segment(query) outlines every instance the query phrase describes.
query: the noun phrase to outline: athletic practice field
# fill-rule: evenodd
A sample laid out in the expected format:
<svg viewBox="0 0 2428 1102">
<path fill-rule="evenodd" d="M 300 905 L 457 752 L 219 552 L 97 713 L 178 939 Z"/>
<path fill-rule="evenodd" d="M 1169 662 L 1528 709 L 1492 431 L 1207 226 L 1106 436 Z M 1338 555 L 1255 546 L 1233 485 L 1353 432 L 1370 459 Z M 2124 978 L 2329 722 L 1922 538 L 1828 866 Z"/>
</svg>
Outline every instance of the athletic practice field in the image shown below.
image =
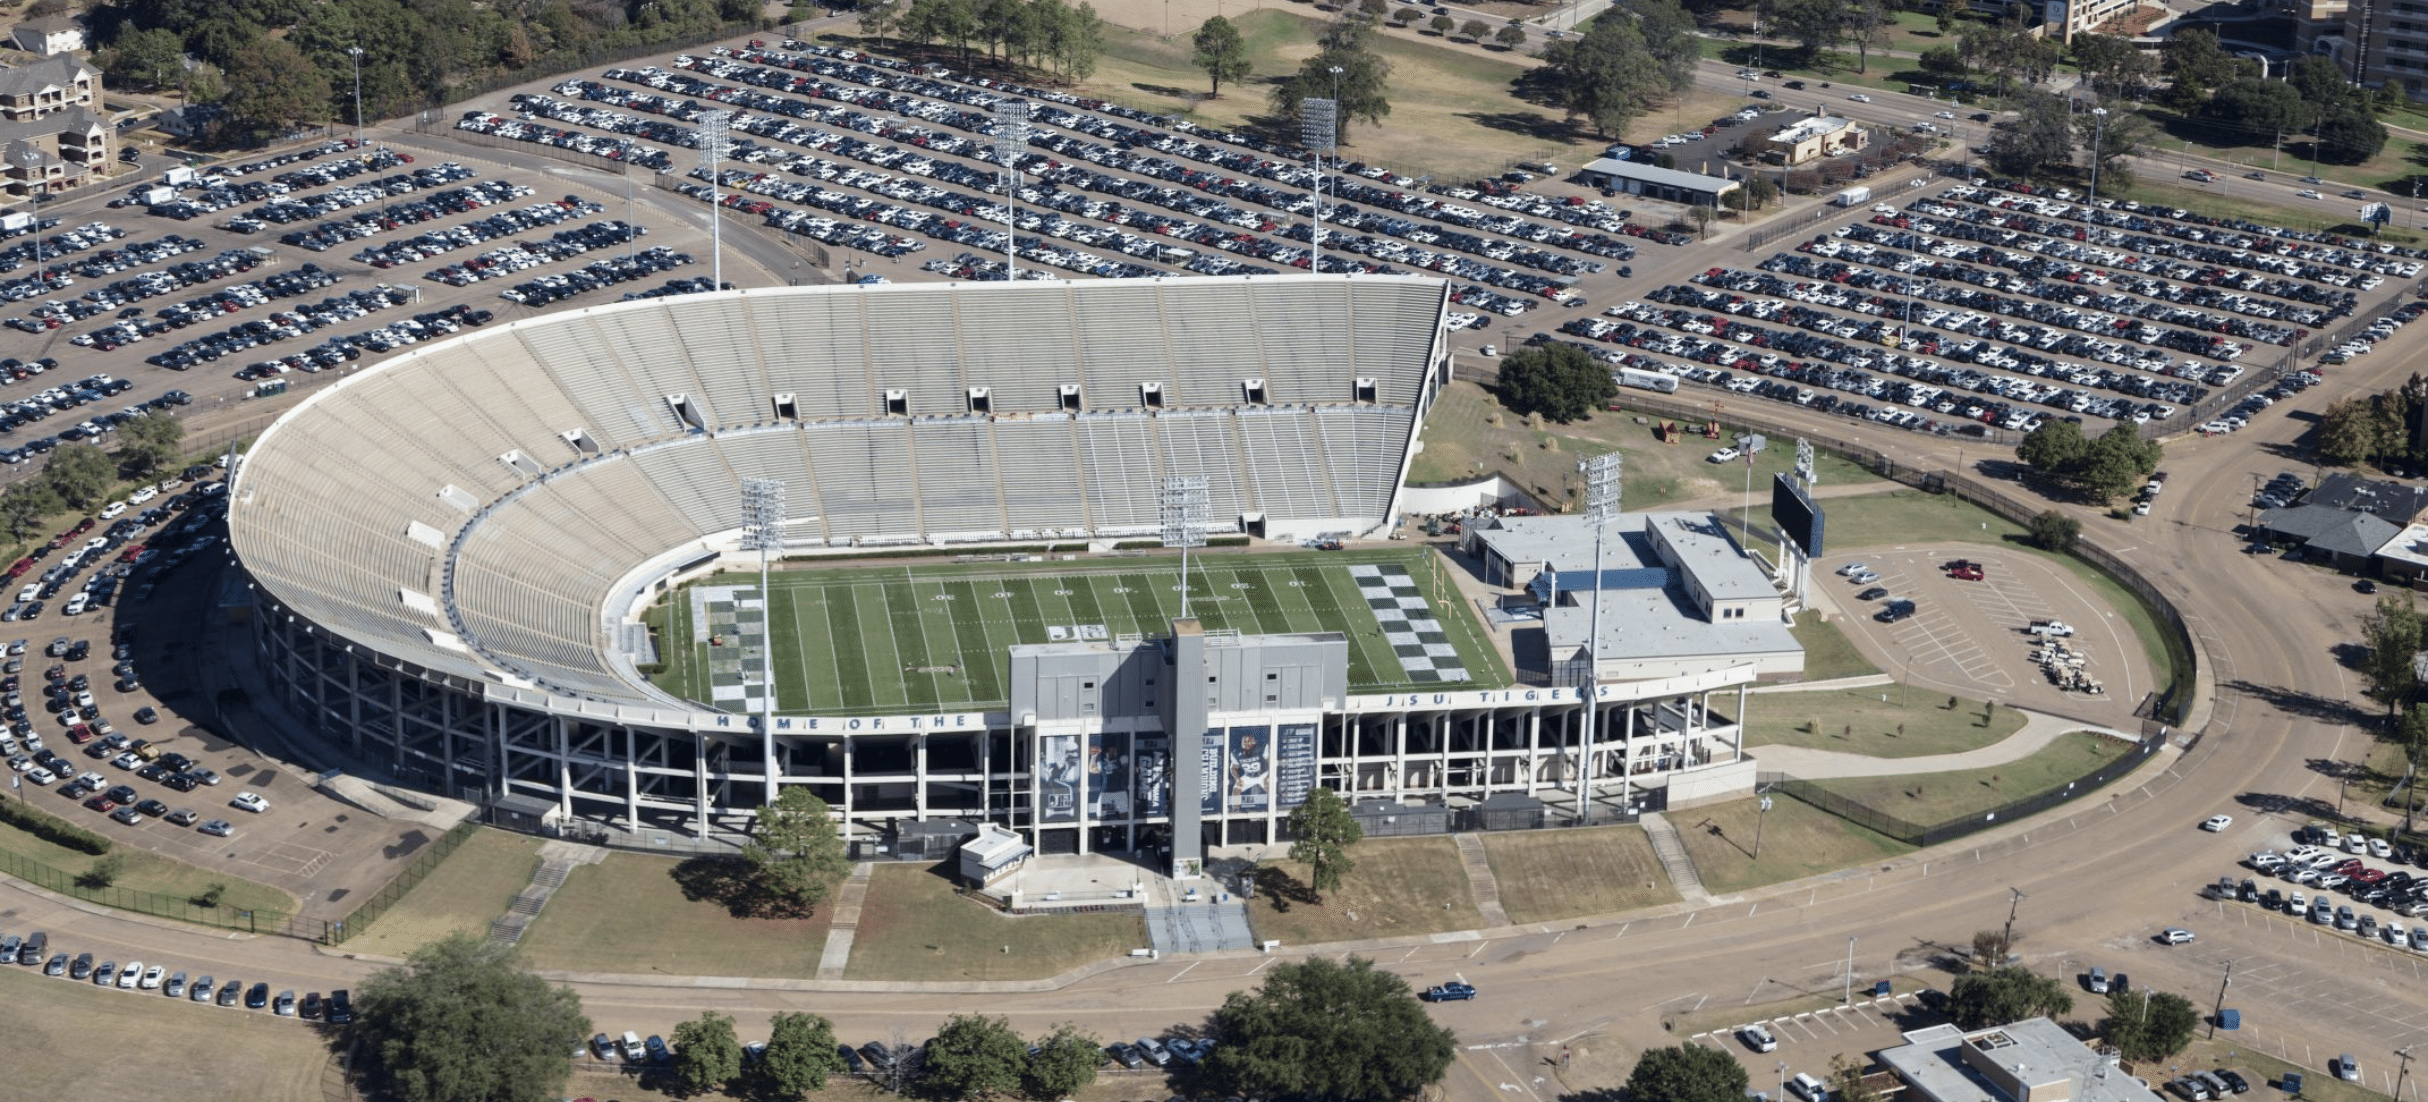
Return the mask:
<svg viewBox="0 0 2428 1102">
<path fill-rule="evenodd" d="M 1167 634 L 1180 605 L 1178 555 L 1157 554 L 1133 559 L 779 570 L 774 577 L 773 664 L 780 712 L 799 714 L 874 713 L 1006 706 L 1007 647 L 1018 644 Z M 1360 693 L 1507 682 L 1507 672 L 1427 550 L 1191 556 L 1191 612 L 1209 628 L 1258 633 L 1341 632 L 1349 639 L 1349 684 Z M 746 712 L 757 708 L 758 577 L 753 573 L 721 573 L 668 595 L 648 616 L 665 668 L 654 680 L 677 696 L 719 708 Z"/>
</svg>

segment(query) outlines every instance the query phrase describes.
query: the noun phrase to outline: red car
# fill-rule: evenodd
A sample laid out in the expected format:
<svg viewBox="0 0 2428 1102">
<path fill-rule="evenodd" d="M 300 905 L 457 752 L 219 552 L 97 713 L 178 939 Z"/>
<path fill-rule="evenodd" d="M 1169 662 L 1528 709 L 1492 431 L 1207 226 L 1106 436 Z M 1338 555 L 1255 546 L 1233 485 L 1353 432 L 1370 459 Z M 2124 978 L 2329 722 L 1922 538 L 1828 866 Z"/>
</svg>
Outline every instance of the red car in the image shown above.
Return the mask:
<svg viewBox="0 0 2428 1102">
<path fill-rule="evenodd" d="M 117 805 L 105 796 L 95 795 L 83 802 L 85 806 L 98 812 L 107 813 L 116 809 Z"/>
<path fill-rule="evenodd" d="M 1948 563 L 1945 568 L 1950 577 L 1960 580 L 1981 581 L 1985 579 L 1985 572 L 1982 566 L 1975 562 L 1960 559 Z"/>
</svg>

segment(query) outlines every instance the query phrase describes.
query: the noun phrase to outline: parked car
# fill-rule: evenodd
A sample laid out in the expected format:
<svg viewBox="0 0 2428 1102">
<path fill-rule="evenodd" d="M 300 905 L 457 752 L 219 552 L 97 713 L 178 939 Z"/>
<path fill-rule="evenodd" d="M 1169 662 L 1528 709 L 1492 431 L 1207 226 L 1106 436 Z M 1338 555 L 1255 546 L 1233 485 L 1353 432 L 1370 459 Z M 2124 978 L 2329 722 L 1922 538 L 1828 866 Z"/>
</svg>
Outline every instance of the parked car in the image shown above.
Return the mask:
<svg viewBox="0 0 2428 1102">
<path fill-rule="evenodd" d="M 1739 1027 L 1738 1036 L 1749 1048 L 1758 1053 L 1769 1053 L 1775 1051 L 1778 1045 L 1777 1038 L 1764 1026 L 1757 1023 Z"/>
<path fill-rule="evenodd" d="M 1426 1001 L 1436 1002 L 1473 1000 L 1477 995 L 1477 989 L 1465 982 L 1452 981 L 1429 987 L 1421 996 Z"/>
</svg>

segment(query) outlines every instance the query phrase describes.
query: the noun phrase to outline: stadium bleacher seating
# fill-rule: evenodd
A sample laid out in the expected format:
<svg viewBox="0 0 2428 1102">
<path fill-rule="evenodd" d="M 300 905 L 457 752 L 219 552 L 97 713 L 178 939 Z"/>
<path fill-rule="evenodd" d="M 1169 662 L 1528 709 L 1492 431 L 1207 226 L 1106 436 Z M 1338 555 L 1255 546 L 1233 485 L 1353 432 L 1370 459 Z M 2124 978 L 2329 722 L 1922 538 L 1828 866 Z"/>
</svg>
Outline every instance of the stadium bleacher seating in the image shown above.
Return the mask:
<svg viewBox="0 0 2428 1102">
<path fill-rule="evenodd" d="M 251 573 L 290 608 L 333 630 L 435 670 L 467 677 L 528 679 L 553 692 L 635 704 L 654 703 L 603 660 L 618 644 L 600 617 L 616 581 L 654 556 L 731 534 L 740 524 L 742 478 L 776 478 L 787 484 L 788 542 L 797 548 L 1132 537 L 1155 532 L 1161 479 L 1204 475 L 1216 532 L 1258 514 L 1277 535 L 1372 529 L 1387 519 L 1441 346 L 1446 285 L 1424 277 L 1232 279 L 785 289 L 647 300 L 548 315 L 416 349 L 318 393 L 262 436 L 243 466 L 230 508 L 232 540 Z"/>
</svg>

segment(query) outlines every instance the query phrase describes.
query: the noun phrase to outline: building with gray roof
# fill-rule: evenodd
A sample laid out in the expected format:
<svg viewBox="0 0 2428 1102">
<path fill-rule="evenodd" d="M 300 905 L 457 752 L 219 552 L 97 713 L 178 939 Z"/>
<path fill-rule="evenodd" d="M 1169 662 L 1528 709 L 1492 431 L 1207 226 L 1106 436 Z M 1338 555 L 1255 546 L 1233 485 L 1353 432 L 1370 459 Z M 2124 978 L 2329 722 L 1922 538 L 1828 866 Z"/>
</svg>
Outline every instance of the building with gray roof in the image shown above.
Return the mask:
<svg viewBox="0 0 2428 1102">
<path fill-rule="evenodd" d="M 1946 1023 L 1903 1034 L 1907 1044 L 1881 1051 L 1877 1057 L 1923 1102 L 2162 1102 L 2148 1085 L 2121 1071 L 2114 1056 L 2095 1050 L 2044 1016 L 1970 1032 Z"/>
</svg>

